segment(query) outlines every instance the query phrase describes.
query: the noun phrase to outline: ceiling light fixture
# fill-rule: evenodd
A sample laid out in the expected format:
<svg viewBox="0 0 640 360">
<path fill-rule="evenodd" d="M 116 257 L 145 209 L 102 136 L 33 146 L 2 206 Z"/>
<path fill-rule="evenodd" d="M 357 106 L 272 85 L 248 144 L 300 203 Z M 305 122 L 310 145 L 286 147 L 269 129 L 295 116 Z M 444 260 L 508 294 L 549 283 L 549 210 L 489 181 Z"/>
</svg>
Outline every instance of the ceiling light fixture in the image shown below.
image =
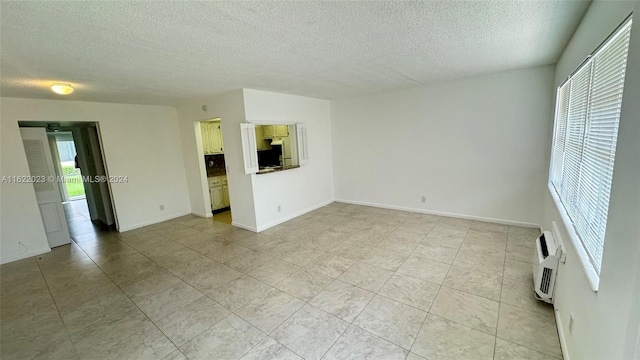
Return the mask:
<svg viewBox="0 0 640 360">
<path fill-rule="evenodd" d="M 69 84 L 52 84 L 51 87 L 52 91 L 58 94 L 65 95 L 71 94 L 74 90 Z"/>
</svg>

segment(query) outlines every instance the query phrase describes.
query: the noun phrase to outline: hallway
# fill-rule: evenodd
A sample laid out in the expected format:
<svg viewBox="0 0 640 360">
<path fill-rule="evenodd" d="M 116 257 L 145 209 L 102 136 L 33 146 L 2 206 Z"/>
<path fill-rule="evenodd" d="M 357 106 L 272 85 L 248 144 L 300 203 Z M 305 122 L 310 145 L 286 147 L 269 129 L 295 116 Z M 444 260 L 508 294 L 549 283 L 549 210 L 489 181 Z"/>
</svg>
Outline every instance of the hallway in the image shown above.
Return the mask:
<svg viewBox="0 0 640 360">
<path fill-rule="evenodd" d="M 105 225 L 99 222 L 92 222 L 90 216 L 89 210 L 86 199 L 84 197 L 79 199 L 75 199 L 67 202 L 63 202 L 63 206 L 69 229 L 70 236 L 74 241 L 79 242 L 87 238 L 99 237 L 111 233 L 116 233 L 115 229 L 111 229 Z"/>
</svg>

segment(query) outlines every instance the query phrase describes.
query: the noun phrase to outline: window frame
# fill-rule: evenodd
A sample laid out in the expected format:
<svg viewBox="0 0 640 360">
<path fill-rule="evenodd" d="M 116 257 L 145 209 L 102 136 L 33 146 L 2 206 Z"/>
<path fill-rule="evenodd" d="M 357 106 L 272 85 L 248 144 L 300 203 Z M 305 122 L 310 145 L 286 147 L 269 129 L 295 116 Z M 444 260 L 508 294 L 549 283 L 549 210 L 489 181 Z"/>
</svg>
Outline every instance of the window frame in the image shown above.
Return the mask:
<svg viewBox="0 0 640 360">
<path fill-rule="evenodd" d="M 591 254 L 589 248 L 582 237 L 578 233 L 578 222 L 580 217 L 584 216 L 583 212 L 572 208 L 576 219 L 572 219 L 566 206 L 578 206 L 575 199 L 571 200 L 566 204 L 561 200 L 567 196 L 563 187 L 567 185 L 565 175 L 567 140 L 569 136 L 569 121 L 571 114 L 570 109 L 581 103 L 572 103 L 573 78 L 579 79 L 577 85 L 581 85 L 578 75 L 586 69 L 588 74 L 586 94 L 585 115 L 578 118 L 585 123 L 578 125 L 584 128 L 582 132 L 580 148 L 577 154 L 579 159 L 576 177 L 582 179 L 584 162 L 583 156 L 586 148 L 586 143 L 593 133 L 590 128 L 590 113 L 594 92 L 594 70 L 597 65 L 598 56 L 609 44 L 618 39 L 618 36 L 630 36 L 633 15 L 629 15 L 557 88 L 556 93 L 556 101 L 548 181 L 548 188 L 567 232 L 576 251 L 584 272 L 593 291 L 597 292 L 599 285 L 600 274 L 598 268 L 602 270 L 602 262 L 606 240 L 606 230 L 602 236 L 602 246 L 599 254 Z M 574 189 L 577 197 L 581 194 L 581 179 Z M 564 128 L 564 138 L 560 144 L 559 131 L 562 124 Z M 609 204 L 606 204 L 605 223 L 607 222 Z M 608 186 L 610 190 L 614 177 L 610 177 Z M 624 84 L 621 92 L 620 105 L 621 105 L 624 89 Z M 596 257 L 600 258 L 599 265 L 595 267 Z M 614 156 L 611 168 L 615 168 L 615 158 Z M 624 71 L 626 72 L 626 66 L 627 60 L 625 59 Z M 627 59 L 629 50 L 627 45 L 626 53 Z M 620 114 L 618 113 L 618 124 L 620 120 Z M 617 129 L 615 135 L 617 144 Z M 560 166 L 556 163 L 560 159 Z M 562 154 L 557 154 L 558 149 Z M 587 229 L 587 234 L 592 229 Z M 562 106 L 567 107 L 563 111 Z"/>
</svg>

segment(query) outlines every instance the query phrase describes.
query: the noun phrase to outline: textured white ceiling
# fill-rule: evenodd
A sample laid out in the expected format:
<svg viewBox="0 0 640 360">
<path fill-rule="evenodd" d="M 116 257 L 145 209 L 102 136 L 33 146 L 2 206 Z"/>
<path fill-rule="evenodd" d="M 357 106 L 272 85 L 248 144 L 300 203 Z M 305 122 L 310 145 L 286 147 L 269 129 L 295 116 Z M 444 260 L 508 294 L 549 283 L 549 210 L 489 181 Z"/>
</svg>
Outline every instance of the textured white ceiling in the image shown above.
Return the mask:
<svg viewBox="0 0 640 360">
<path fill-rule="evenodd" d="M 78 90 L 63 99 L 131 103 L 177 105 L 189 99 L 205 97 L 244 87 L 331 99 L 419 85 L 435 81 L 555 63 L 590 3 L 582 1 L 469 1 L 387 2 L 194 2 L 168 1 L 141 2 L 89 1 L 85 2 L 1 1 L 0 6 L 1 96 L 44 98 L 62 98 L 49 91 L 48 86 L 55 81 L 69 82 Z"/>
</svg>

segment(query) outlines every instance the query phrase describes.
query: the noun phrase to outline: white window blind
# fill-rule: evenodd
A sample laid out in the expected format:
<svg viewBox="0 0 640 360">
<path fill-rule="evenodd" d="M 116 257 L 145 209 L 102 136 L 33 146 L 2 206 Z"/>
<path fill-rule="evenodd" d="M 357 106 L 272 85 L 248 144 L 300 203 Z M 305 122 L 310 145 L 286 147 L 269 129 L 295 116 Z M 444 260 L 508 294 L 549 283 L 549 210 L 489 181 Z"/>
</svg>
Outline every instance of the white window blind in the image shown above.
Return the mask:
<svg viewBox="0 0 640 360">
<path fill-rule="evenodd" d="M 597 273 L 600 273 L 613 171 L 618 128 L 623 91 L 630 32 L 632 22 L 630 18 L 562 85 L 558 88 L 554 135 L 550 174 L 550 181 L 593 265 Z"/>
</svg>

